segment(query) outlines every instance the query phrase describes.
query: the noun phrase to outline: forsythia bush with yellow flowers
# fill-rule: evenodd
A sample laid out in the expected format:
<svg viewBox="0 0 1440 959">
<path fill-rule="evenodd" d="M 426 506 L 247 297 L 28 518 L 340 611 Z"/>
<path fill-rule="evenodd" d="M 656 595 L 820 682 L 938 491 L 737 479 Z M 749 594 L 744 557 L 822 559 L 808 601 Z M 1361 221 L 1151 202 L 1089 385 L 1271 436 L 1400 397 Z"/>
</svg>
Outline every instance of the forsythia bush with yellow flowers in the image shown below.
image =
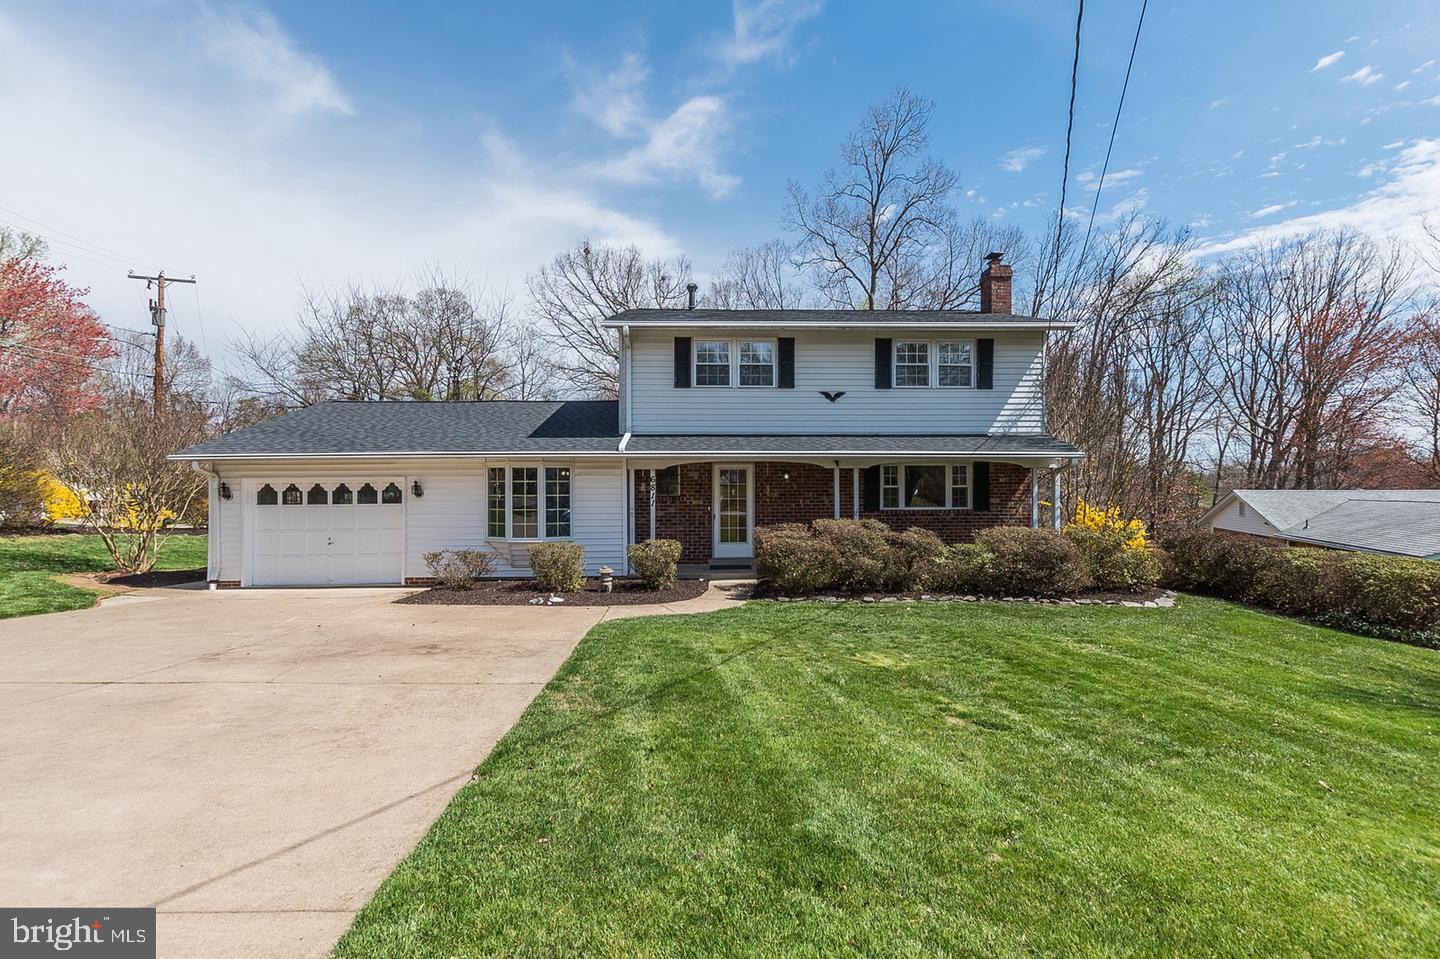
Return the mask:
<svg viewBox="0 0 1440 959">
<path fill-rule="evenodd" d="M 45 521 L 52 524 L 64 520 L 79 519 L 84 516 L 84 509 L 79 496 L 50 473 L 42 471 L 38 477 L 43 492 Z"/>
<path fill-rule="evenodd" d="M 1162 564 L 1158 551 L 1150 545 L 1144 523 L 1137 518 L 1124 518 L 1117 507 L 1101 508 L 1080 500 L 1073 520 L 1064 530 L 1066 536 L 1078 549 L 1095 588 L 1109 590 L 1135 590 L 1155 585 L 1161 576 Z"/>
</svg>

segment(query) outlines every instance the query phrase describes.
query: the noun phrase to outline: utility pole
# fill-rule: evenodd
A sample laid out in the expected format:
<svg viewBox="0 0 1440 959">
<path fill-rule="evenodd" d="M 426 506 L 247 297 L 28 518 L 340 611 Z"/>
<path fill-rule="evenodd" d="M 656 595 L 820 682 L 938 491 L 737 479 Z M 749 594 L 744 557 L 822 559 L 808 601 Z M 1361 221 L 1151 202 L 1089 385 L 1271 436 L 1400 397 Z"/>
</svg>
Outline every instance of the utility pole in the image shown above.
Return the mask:
<svg viewBox="0 0 1440 959">
<path fill-rule="evenodd" d="M 147 289 L 154 287 L 156 291 L 156 298 L 150 301 L 151 322 L 155 329 L 154 371 L 153 378 L 153 406 L 156 417 L 161 413 L 164 395 L 164 338 L 166 314 L 165 297 L 167 285 L 174 283 L 196 284 L 193 274 L 189 279 L 169 278 L 161 269 L 156 276 L 138 275 L 132 272 L 128 272 L 128 278 L 147 281 Z"/>
</svg>

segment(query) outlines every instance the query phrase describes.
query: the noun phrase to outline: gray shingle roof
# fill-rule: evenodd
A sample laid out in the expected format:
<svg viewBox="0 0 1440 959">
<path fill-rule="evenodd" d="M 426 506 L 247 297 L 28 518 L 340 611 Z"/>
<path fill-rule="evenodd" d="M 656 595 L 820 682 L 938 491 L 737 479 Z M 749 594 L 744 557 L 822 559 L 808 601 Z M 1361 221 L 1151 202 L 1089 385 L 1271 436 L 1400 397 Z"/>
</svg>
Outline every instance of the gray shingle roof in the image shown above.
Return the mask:
<svg viewBox="0 0 1440 959">
<path fill-rule="evenodd" d="M 617 405 L 614 401 L 488 401 L 449 403 L 403 402 L 330 402 L 308 407 L 178 452 L 172 459 L 197 459 L 307 455 L 531 453 L 615 451 L 619 439 Z"/>
<path fill-rule="evenodd" d="M 1360 499 L 1371 500 L 1420 500 L 1440 502 L 1440 490 L 1267 490 L 1237 489 L 1232 493 L 1257 512 L 1276 529 L 1283 530 L 1299 526 L 1312 517 L 1352 500 Z"/>
<path fill-rule="evenodd" d="M 177 452 L 172 460 L 375 455 L 575 454 L 619 454 L 618 405 L 613 401 L 489 401 L 464 403 L 384 402 L 332 402 L 315 405 Z M 637 456 L 682 453 L 776 454 L 799 453 L 873 454 L 1028 455 L 1078 456 L 1079 449 L 1044 435 L 710 435 L 633 435 L 624 453 Z"/>
<path fill-rule="evenodd" d="M 893 454 L 1002 455 L 1083 456 L 1078 448 L 1046 435 L 1024 434 L 985 435 L 981 434 L 917 435 L 847 435 L 827 434 L 805 435 L 637 435 L 631 437 L 625 452 L 638 455 L 699 452 L 716 452 L 740 454 L 830 453 L 852 455 L 865 454 L 886 455 Z"/>
<path fill-rule="evenodd" d="M 1432 495 L 1416 498 L 1391 497 L 1371 499 L 1363 492 L 1280 532 L 1285 535 L 1308 542 L 1421 558 L 1440 556 L 1440 494 L 1435 491 L 1413 491 Z"/>
<path fill-rule="evenodd" d="M 849 326 L 853 327 L 951 325 L 959 327 L 1028 327 L 1058 329 L 1069 329 L 1073 324 L 1067 322 L 1027 316 L 952 310 L 877 310 L 805 309 L 789 310 L 631 309 L 618 314 L 606 321 L 606 326 L 615 327 L 624 325 L 661 327 L 694 326 L 795 328 L 809 326 Z"/>
</svg>

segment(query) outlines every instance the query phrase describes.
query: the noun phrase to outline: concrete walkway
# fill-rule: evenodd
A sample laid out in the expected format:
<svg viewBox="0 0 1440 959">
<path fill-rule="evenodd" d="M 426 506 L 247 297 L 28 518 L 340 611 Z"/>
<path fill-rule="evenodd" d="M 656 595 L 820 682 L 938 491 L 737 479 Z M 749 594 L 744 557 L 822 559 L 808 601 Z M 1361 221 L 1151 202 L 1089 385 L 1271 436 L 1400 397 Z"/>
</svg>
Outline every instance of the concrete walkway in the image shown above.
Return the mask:
<svg viewBox="0 0 1440 959">
<path fill-rule="evenodd" d="M 378 884 L 414 845 L 498 739 L 507 731 L 589 628 L 605 619 L 673 612 L 704 612 L 736 605 L 732 584 L 720 584 L 696 600 L 661 607 L 394 606 L 403 591 L 388 589 L 221 591 L 174 589 L 140 591 L 109 599 L 96 609 L 0 621 L 0 902 L 9 905 L 157 906 L 159 956 L 324 957 Z"/>
</svg>

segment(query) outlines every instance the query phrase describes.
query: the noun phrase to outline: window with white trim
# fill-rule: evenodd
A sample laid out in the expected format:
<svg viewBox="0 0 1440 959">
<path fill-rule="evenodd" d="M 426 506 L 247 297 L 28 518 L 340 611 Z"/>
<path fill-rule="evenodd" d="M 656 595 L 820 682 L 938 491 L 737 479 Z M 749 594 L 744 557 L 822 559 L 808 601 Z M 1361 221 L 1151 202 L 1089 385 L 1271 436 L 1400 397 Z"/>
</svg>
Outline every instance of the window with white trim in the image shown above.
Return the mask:
<svg viewBox="0 0 1440 959">
<path fill-rule="evenodd" d="M 486 532 L 489 539 L 535 540 L 569 539 L 571 535 L 571 493 L 573 470 L 567 466 L 527 466 L 491 467 L 486 470 Z"/>
<path fill-rule="evenodd" d="M 696 386 L 729 386 L 731 382 L 731 343 L 727 340 L 701 340 L 696 343 L 695 354 L 694 382 Z"/>
<path fill-rule="evenodd" d="M 880 507 L 884 510 L 920 510 L 970 507 L 970 483 L 969 464 L 952 465 L 915 463 L 911 464 L 889 464 L 880 466 Z"/>
<path fill-rule="evenodd" d="M 738 345 L 738 385 L 742 387 L 774 387 L 776 382 L 776 341 L 768 340 L 740 341 Z"/>
<path fill-rule="evenodd" d="M 898 387 L 928 387 L 930 383 L 930 343 L 926 341 L 897 341 L 894 346 L 894 365 L 893 386 Z"/>
<path fill-rule="evenodd" d="M 940 342 L 936 344 L 937 367 L 937 386 L 942 387 L 973 387 L 974 380 L 973 343 L 967 342 Z"/>
</svg>

